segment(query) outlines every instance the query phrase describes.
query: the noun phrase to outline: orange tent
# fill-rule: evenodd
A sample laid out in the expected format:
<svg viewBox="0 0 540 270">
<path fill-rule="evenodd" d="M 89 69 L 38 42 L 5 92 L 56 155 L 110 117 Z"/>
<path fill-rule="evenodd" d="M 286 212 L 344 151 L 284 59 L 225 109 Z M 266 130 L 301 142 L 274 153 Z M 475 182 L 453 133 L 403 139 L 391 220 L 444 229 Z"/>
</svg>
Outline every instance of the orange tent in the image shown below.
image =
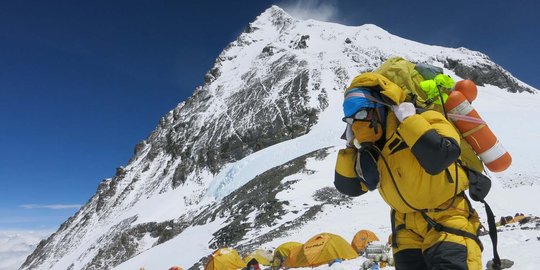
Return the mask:
<svg viewBox="0 0 540 270">
<path fill-rule="evenodd" d="M 210 256 L 208 261 L 205 267 L 205 270 L 222 270 L 241 269 L 245 267 L 245 263 L 242 259 L 237 251 L 231 248 L 222 248 L 217 250 Z"/>
<path fill-rule="evenodd" d="M 351 245 L 358 254 L 362 254 L 363 253 L 365 248 L 369 243 L 370 242 L 375 241 L 379 241 L 379 238 L 372 231 L 366 230 L 359 230 L 355 235 L 351 243 Z"/>
</svg>

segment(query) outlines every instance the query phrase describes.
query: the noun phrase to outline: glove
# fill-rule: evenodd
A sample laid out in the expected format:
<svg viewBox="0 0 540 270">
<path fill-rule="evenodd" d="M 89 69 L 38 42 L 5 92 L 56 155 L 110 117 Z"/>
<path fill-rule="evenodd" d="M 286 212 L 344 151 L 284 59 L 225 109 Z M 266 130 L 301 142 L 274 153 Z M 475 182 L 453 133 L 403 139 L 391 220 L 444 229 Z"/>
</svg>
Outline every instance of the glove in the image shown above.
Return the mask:
<svg viewBox="0 0 540 270">
<path fill-rule="evenodd" d="M 401 104 L 392 106 L 392 109 L 399 122 L 403 122 L 406 118 L 417 113 L 413 103 L 407 102 L 402 102 Z"/>
</svg>

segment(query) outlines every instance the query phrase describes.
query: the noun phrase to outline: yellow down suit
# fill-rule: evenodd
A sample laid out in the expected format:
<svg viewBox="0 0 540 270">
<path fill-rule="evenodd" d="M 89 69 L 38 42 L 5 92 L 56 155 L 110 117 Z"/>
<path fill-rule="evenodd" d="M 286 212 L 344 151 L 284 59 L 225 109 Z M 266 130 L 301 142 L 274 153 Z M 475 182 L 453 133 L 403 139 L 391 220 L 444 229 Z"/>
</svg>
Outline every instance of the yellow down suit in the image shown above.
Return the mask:
<svg viewBox="0 0 540 270">
<path fill-rule="evenodd" d="M 459 144 L 460 138 L 456 130 L 441 113 L 434 111 L 427 111 L 410 116 L 400 123 L 390 109 L 385 117 L 383 141 L 376 144 L 380 147 L 376 161 L 379 178 L 378 189 L 382 197 L 391 208 L 392 241 L 396 270 L 447 269 L 455 270 L 468 269 L 481 269 L 481 244 L 477 236 L 480 224 L 478 215 L 471 206 L 464 193 L 469 184 L 466 172 L 457 162 L 461 152 Z M 339 151 L 334 184 L 339 191 L 350 196 L 359 196 L 369 190 L 355 170 L 357 150 L 355 147 L 348 147 Z M 393 105 L 404 101 L 404 97 L 400 88 L 382 76 L 372 73 L 364 73 L 353 80 L 351 87 L 371 87 L 380 91 L 383 101 Z"/>
</svg>

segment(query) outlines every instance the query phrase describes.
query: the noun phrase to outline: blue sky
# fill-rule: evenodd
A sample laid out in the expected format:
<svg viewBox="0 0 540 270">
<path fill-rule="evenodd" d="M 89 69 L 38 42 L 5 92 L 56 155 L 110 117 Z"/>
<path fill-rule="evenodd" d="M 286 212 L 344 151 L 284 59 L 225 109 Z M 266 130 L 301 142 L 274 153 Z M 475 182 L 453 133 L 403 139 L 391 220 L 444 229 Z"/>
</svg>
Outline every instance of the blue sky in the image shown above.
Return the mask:
<svg viewBox="0 0 540 270">
<path fill-rule="evenodd" d="M 540 2 L 534 1 L 424 1 L 249 1 L 92 1 L 22 1 L 3 1 L 0 6 L 0 181 L 2 187 L 0 195 L 0 229 L 31 229 L 56 228 L 92 196 L 101 180 L 114 175 L 115 168 L 126 164 L 133 153 L 134 146 L 153 130 L 162 116 L 191 95 L 195 87 L 202 84 L 204 75 L 224 47 L 238 36 L 255 17 L 275 3 L 294 15 L 311 17 L 350 25 L 375 24 L 398 36 L 428 44 L 452 47 L 464 47 L 483 52 L 518 78 L 536 88 L 540 88 L 540 40 L 540 22 L 536 18 Z"/>
</svg>

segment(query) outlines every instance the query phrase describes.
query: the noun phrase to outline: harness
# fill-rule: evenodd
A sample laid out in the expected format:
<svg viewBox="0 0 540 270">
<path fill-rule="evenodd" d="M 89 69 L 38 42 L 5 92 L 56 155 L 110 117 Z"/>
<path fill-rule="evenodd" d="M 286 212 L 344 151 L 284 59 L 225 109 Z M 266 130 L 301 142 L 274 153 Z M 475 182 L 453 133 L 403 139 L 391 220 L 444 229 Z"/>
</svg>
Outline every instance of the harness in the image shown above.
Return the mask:
<svg viewBox="0 0 540 270">
<path fill-rule="evenodd" d="M 425 209 L 420 209 L 413 206 L 408 202 L 401 193 L 398 187 L 395 179 L 386 159 L 382 154 L 382 152 L 378 147 L 374 146 L 372 147 L 376 150 L 383 161 L 390 176 L 393 184 L 400 198 L 408 207 L 421 214 L 425 221 L 428 223 L 429 227 L 434 229 L 439 232 L 444 232 L 472 239 L 476 242 L 483 252 L 483 245 L 477 234 L 474 234 L 466 231 L 445 226 L 432 219 L 428 214 L 430 212 L 441 212 L 447 210 L 452 207 L 457 197 L 462 195 L 468 205 L 469 213 L 469 219 L 472 214 L 473 209 L 471 203 L 464 192 L 457 193 L 459 181 L 458 172 L 458 164 L 469 174 L 470 170 L 457 161 L 454 164 L 456 178 L 454 182 L 448 169 L 445 169 L 448 179 L 450 183 L 455 182 L 454 194 L 450 203 L 445 208 Z M 493 259 L 493 269 L 496 270 L 501 269 L 501 263 L 497 248 L 497 233 L 494 214 L 486 201 L 482 198 L 472 198 L 483 203 L 486 211 L 490 237 L 492 241 L 494 258 Z M 392 208 L 391 213 L 392 241 L 392 247 L 398 248 L 397 237 L 397 231 L 407 228 L 405 224 L 395 225 L 395 219 L 396 211 Z"/>
</svg>

